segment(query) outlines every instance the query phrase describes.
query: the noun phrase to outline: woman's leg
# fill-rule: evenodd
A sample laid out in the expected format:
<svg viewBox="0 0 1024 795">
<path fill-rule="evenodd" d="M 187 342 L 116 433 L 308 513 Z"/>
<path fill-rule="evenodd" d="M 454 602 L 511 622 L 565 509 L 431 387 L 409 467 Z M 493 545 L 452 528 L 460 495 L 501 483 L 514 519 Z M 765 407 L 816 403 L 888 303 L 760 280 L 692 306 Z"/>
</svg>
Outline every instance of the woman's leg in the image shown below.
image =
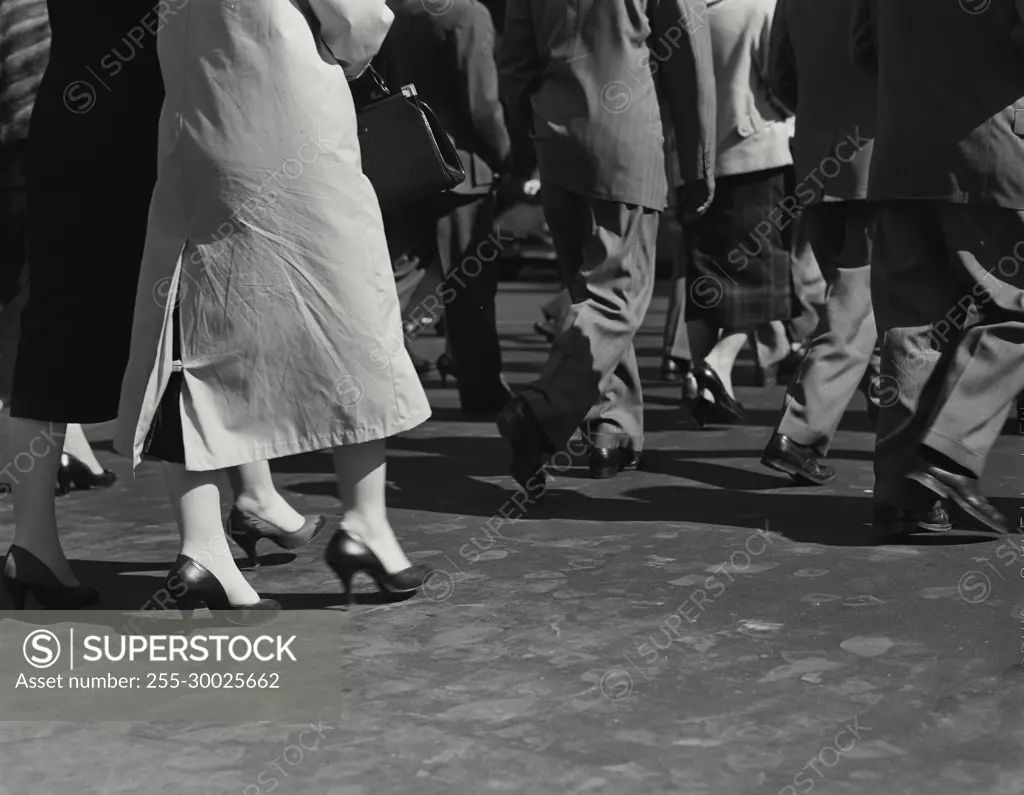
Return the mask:
<svg viewBox="0 0 1024 795">
<path fill-rule="evenodd" d="M 333 452 L 340 499 L 343 505 L 343 525 L 366 542 L 372 551 L 378 556 L 388 573 L 394 573 L 411 566 L 401 548 L 388 521 L 385 501 L 386 479 L 386 444 L 383 439 L 359 444 L 336 447 Z"/>
<path fill-rule="evenodd" d="M 720 329 L 703 320 L 686 321 L 687 333 L 692 361 L 693 371 L 699 371 L 703 364 L 718 342 L 720 334 Z M 695 398 L 697 394 L 689 394 L 689 391 L 695 391 L 697 385 L 688 381 L 685 396 L 689 398 Z M 708 400 L 713 400 L 713 396 L 706 389 L 703 397 Z"/>
<path fill-rule="evenodd" d="M 76 459 L 88 468 L 93 475 L 103 475 L 105 470 L 97 459 L 80 424 L 70 422 L 67 426 L 63 452 Z"/>
<path fill-rule="evenodd" d="M 49 567 L 64 585 L 78 585 L 61 547 L 58 535 L 55 508 L 55 485 L 65 438 L 65 424 L 14 418 L 10 418 L 8 436 L 9 447 L 5 472 L 13 491 L 15 532 L 14 544 L 28 551 Z"/>
<path fill-rule="evenodd" d="M 729 396 L 735 398 L 732 382 L 732 371 L 737 358 L 747 341 L 747 332 L 725 332 L 711 351 L 705 357 L 705 361 L 712 370 L 717 374 Z"/>
<path fill-rule="evenodd" d="M 250 512 L 287 532 L 299 531 L 305 525 L 305 518 L 293 508 L 277 490 L 273 481 L 269 462 L 264 461 L 237 466 L 228 470 L 228 476 L 234 495 L 234 504 L 242 510 Z"/>
<path fill-rule="evenodd" d="M 192 559 L 211 572 L 218 580 L 232 605 L 247 605 L 259 601 L 259 596 L 237 568 L 221 523 L 220 491 L 218 483 L 221 473 L 217 471 L 189 472 L 182 465 L 163 462 L 163 469 L 166 482 L 179 528 L 182 554 Z"/>
</svg>

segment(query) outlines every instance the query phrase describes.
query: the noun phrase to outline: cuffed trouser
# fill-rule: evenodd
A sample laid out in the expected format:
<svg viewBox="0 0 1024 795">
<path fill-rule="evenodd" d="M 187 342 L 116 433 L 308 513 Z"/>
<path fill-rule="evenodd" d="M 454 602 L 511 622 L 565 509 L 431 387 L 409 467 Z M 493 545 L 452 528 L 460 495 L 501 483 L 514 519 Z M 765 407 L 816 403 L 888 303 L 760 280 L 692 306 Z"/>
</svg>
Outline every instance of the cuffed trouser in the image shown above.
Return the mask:
<svg viewBox="0 0 1024 795">
<path fill-rule="evenodd" d="M 786 323 L 787 330 L 793 341 L 803 341 L 814 333 L 820 322 L 826 298 L 827 281 L 823 274 L 823 267 L 817 258 L 811 238 L 815 233 L 805 220 L 807 213 L 806 208 L 796 218 L 790 228 L 789 240 L 791 255 L 791 276 L 794 294 L 800 307 L 799 313 Z"/>
<path fill-rule="evenodd" d="M 1008 409 L 1024 387 L 1024 212 L 987 205 L 967 205 L 928 201 L 888 202 L 880 208 L 872 282 L 873 301 L 879 332 L 883 337 L 882 394 L 875 462 L 875 501 L 908 506 L 910 501 L 904 476 L 915 460 L 921 443 L 943 454 L 980 477 L 988 454 L 1001 431 Z"/>
<path fill-rule="evenodd" d="M 559 450 L 586 420 L 598 446 L 632 445 L 637 452 L 643 447 L 643 408 L 641 384 L 632 341 L 645 316 L 653 293 L 658 212 L 641 207 L 590 198 L 546 184 L 543 193 L 546 218 L 550 227 L 564 280 L 574 303 L 539 378 L 523 394 L 551 444 Z"/>
<path fill-rule="evenodd" d="M 871 263 L 876 207 L 865 202 L 838 202 L 808 206 L 801 216 L 807 244 L 827 283 L 825 302 L 819 314 L 819 323 L 799 371 L 788 387 L 783 415 L 776 431 L 801 445 L 810 446 L 817 455 L 826 455 L 844 414 L 857 389 L 866 385 L 866 377 L 877 376 L 878 361 L 874 354 L 877 338 L 871 298 Z"/>
</svg>

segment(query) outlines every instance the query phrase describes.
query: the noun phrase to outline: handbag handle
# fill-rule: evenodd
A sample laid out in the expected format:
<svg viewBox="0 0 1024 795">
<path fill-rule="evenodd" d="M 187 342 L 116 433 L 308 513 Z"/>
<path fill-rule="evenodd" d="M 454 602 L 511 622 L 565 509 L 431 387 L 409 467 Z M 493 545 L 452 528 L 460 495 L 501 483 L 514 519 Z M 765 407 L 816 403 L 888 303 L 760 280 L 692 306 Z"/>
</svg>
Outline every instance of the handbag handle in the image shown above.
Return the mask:
<svg viewBox="0 0 1024 795">
<path fill-rule="evenodd" d="M 371 63 L 367 68 L 368 77 L 372 80 L 376 88 L 385 96 L 390 96 L 392 93 L 379 74 L 373 67 Z"/>
</svg>

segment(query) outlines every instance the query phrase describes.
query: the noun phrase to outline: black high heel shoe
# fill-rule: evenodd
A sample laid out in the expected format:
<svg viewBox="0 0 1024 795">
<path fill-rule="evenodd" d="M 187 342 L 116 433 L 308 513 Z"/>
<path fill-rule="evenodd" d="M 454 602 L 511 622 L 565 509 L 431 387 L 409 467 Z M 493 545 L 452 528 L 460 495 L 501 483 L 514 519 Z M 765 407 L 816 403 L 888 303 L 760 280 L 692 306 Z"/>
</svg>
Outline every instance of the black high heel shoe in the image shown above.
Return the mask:
<svg viewBox="0 0 1024 795">
<path fill-rule="evenodd" d="M 700 421 L 705 423 L 716 422 L 727 424 L 742 423 L 745 417 L 745 413 L 743 407 L 736 399 L 729 395 L 717 374 L 708 364 L 702 363 L 701 367 L 695 373 L 698 385 L 698 401 L 696 413 Z M 710 391 L 715 403 L 708 403 L 703 397 L 704 390 Z"/>
<path fill-rule="evenodd" d="M 27 596 L 31 593 L 43 608 L 66 610 L 86 608 L 94 605 L 98 600 L 98 591 L 84 585 L 68 586 L 63 584 L 47 566 L 33 554 L 22 548 L 11 545 L 5 560 L 0 580 L 16 610 L 24 610 Z"/>
<path fill-rule="evenodd" d="M 444 352 L 437 360 L 436 365 L 439 374 L 441 378 L 442 386 L 446 385 L 449 376 L 457 380 L 455 364 L 451 356 Z"/>
<path fill-rule="evenodd" d="M 307 545 L 320 533 L 328 521 L 324 515 L 305 517 L 306 521 L 298 531 L 288 532 L 252 513 L 233 505 L 227 523 L 227 534 L 247 554 L 249 566 L 254 568 L 260 565 L 256 549 L 259 540 L 269 539 L 282 549 L 293 550 Z"/>
<path fill-rule="evenodd" d="M 245 605 L 235 605 L 230 602 L 222 585 L 213 573 L 189 557 L 179 554 L 165 581 L 165 586 L 170 593 L 175 593 L 184 587 L 184 591 L 176 598 L 176 604 L 186 621 L 190 625 L 193 611 L 204 606 L 211 610 L 229 611 L 228 620 L 235 625 L 255 626 L 272 621 L 281 609 L 281 605 L 273 599 L 261 599 L 256 603 Z"/>
<path fill-rule="evenodd" d="M 426 564 L 415 564 L 405 569 L 389 574 L 378 557 L 366 544 L 350 534 L 345 528 L 339 528 L 325 551 L 325 562 L 340 579 L 345 590 L 348 601 L 351 602 L 351 582 L 355 574 L 364 572 L 374 579 L 381 590 L 395 594 L 405 594 L 412 593 L 419 589 L 435 570 Z"/>
<path fill-rule="evenodd" d="M 104 470 L 98 475 L 93 473 L 87 466 L 77 459 L 65 453 L 61 457 L 60 465 L 57 476 L 57 492 L 59 496 L 66 496 L 74 489 L 83 490 L 109 488 L 118 480 L 116 474 L 108 470 Z"/>
</svg>

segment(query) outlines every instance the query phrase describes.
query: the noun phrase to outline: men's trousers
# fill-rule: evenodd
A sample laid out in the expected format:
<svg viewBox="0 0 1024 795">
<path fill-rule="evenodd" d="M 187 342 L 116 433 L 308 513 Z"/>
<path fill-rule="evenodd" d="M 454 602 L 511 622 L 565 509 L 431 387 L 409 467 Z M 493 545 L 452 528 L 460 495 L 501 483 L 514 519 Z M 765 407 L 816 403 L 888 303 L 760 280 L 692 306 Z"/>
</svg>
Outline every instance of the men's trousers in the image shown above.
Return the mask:
<svg viewBox="0 0 1024 795">
<path fill-rule="evenodd" d="M 448 194 L 442 205 L 417 207 L 388 222 L 389 246 L 398 283 L 405 286 L 406 302 L 419 285 L 424 270 L 439 269 L 441 273 L 438 285 L 405 312 L 412 319 L 444 316 L 447 335 L 447 350 L 454 360 L 461 405 L 472 406 L 492 403 L 496 396 L 502 398 L 507 394 L 501 378 L 502 358 L 496 323 L 496 297 L 498 281 L 498 259 L 502 246 L 495 232 L 495 197 L 491 194 L 464 195 Z"/>
<path fill-rule="evenodd" d="M 507 396 L 501 379 L 502 357 L 496 318 L 496 300 L 501 246 L 495 228 L 496 200 L 491 193 L 478 197 L 469 197 L 437 221 L 436 228 L 437 251 L 444 280 L 438 290 L 444 304 L 448 351 L 454 360 L 461 405 L 490 404 L 496 396 Z"/>
<path fill-rule="evenodd" d="M 886 203 L 880 209 L 871 290 L 879 332 L 883 336 L 882 391 L 890 393 L 881 401 L 875 462 L 875 501 L 910 507 L 913 498 L 904 475 L 915 462 L 921 444 L 939 452 L 980 477 L 987 456 L 1002 429 L 1008 410 L 1024 385 L 1024 212 L 993 206 L 912 200 Z"/>
<path fill-rule="evenodd" d="M 809 226 L 813 227 L 814 222 L 806 222 L 807 209 L 799 214 L 788 228 L 789 233 L 785 238 L 791 253 L 791 279 L 794 296 L 799 307 L 799 314 L 795 314 L 791 320 L 785 322 L 786 329 L 792 341 L 801 342 L 812 336 L 821 321 L 820 316 L 824 309 L 827 287 L 827 281 L 823 273 L 823 266 L 817 260 L 811 238 L 814 232 Z"/>
<path fill-rule="evenodd" d="M 588 197 L 547 184 L 543 191 L 544 206 L 564 281 L 569 289 L 573 304 L 539 378 L 523 394 L 551 444 L 559 450 L 586 420 L 596 446 L 632 446 L 637 452 L 643 448 L 643 406 L 641 384 L 632 341 L 646 314 L 654 289 L 656 240 L 659 214 L 655 210 Z"/>
<path fill-rule="evenodd" d="M 819 456 L 826 455 L 844 414 L 858 387 L 866 388 L 869 383 L 877 385 L 878 361 L 874 354 L 877 338 L 871 298 L 871 263 L 876 207 L 866 202 L 853 201 L 812 205 L 803 211 L 801 221 L 809 253 L 819 265 L 827 284 L 824 306 L 819 313 L 819 323 L 799 371 L 788 387 L 783 415 L 776 431 L 811 449 Z"/>
<path fill-rule="evenodd" d="M 685 319 L 685 308 L 687 300 L 687 282 L 686 278 L 687 262 L 686 248 L 680 239 L 673 261 L 672 284 L 663 337 L 663 356 L 680 360 L 691 361 L 691 355 Z"/>
</svg>

